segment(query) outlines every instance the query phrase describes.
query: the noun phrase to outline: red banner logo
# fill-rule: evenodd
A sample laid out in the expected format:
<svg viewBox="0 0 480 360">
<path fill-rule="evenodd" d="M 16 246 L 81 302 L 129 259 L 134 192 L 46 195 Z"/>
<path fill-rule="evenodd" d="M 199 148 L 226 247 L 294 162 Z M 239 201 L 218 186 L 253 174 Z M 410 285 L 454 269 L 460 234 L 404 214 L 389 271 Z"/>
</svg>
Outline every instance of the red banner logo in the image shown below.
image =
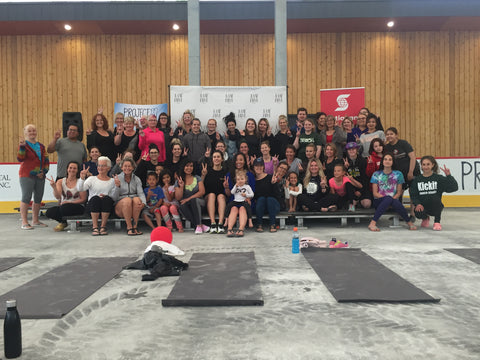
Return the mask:
<svg viewBox="0 0 480 360">
<path fill-rule="evenodd" d="M 326 113 L 328 115 L 333 115 L 336 119 L 338 125 L 344 118 L 348 116 L 352 118 L 355 124 L 359 110 L 365 106 L 365 88 L 353 88 L 331 89 L 324 89 L 320 90 L 320 97 L 321 111 Z"/>
</svg>

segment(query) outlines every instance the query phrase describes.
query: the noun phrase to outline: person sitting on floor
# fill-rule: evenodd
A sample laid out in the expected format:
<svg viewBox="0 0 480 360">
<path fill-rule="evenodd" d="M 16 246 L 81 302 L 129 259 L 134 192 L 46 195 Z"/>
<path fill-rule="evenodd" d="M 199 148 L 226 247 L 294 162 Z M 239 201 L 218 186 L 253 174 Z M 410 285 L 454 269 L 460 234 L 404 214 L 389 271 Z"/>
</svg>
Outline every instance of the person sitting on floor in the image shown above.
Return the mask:
<svg viewBox="0 0 480 360">
<path fill-rule="evenodd" d="M 417 230 L 416 226 L 411 222 L 408 214 L 404 206 L 399 200 L 402 194 L 404 181 L 403 174 L 399 171 L 393 169 L 394 159 L 392 153 L 385 153 L 382 159 L 381 170 L 375 172 L 371 179 L 374 201 L 373 199 L 373 204 L 376 210 L 373 218 L 368 226 L 368 230 L 376 232 L 380 231 L 376 224 L 381 216 L 391 207 L 403 218 L 408 225 L 409 230 Z"/>
<path fill-rule="evenodd" d="M 433 230 L 440 231 L 442 228 L 440 222 L 442 213 L 444 206 L 441 201 L 443 192 L 451 193 L 458 190 L 458 184 L 451 174 L 449 169 L 445 166 L 440 169 L 444 172 L 445 176 L 439 175 L 438 172 L 439 167 L 437 162 L 433 156 L 424 156 L 421 160 L 422 175 L 415 176 L 410 188 L 410 195 L 415 211 L 415 216 L 422 220 L 421 227 L 429 227 L 429 215 L 434 216 L 434 221 Z"/>
</svg>

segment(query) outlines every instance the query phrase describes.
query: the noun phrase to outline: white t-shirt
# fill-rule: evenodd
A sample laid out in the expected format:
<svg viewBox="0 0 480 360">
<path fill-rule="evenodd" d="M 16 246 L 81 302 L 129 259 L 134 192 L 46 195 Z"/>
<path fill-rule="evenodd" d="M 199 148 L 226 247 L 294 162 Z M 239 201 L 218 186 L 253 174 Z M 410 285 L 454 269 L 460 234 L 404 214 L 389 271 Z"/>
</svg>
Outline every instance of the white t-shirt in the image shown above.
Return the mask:
<svg viewBox="0 0 480 360">
<path fill-rule="evenodd" d="M 115 182 L 113 178 L 105 181 L 103 180 L 99 180 L 97 176 L 89 176 L 86 180 L 78 179 L 77 184 L 77 189 L 80 191 L 89 191 L 88 201 L 94 196 L 107 195 L 115 201 L 118 199 L 118 191 L 119 187 L 115 186 Z"/>
<path fill-rule="evenodd" d="M 253 198 L 254 194 L 254 193 L 249 185 L 244 185 L 240 187 L 237 187 L 236 185 L 232 188 L 231 192 L 234 196 L 234 201 L 237 202 L 242 202 L 246 201 L 247 198 Z M 246 194 L 246 197 L 242 196 L 242 194 Z"/>
</svg>

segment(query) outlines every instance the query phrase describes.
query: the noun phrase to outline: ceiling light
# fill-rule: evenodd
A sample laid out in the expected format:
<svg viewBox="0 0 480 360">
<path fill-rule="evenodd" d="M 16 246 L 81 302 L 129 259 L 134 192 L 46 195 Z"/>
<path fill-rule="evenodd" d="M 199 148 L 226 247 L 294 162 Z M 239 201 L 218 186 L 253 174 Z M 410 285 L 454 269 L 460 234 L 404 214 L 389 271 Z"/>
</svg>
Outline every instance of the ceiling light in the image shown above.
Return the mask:
<svg viewBox="0 0 480 360">
<path fill-rule="evenodd" d="M 69 31 L 73 28 L 68 24 L 65 24 L 64 27 L 65 30 Z"/>
<path fill-rule="evenodd" d="M 177 31 L 177 30 L 181 29 L 180 28 L 178 24 L 173 24 L 172 29 L 173 27 L 173 30 Z"/>
<path fill-rule="evenodd" d="M 391 28 L 392 27 L 393 27 L 395 23 L 393 22 L 395 21 L 389 21 L 387 24 L 387 26 Z"/>
</svg>

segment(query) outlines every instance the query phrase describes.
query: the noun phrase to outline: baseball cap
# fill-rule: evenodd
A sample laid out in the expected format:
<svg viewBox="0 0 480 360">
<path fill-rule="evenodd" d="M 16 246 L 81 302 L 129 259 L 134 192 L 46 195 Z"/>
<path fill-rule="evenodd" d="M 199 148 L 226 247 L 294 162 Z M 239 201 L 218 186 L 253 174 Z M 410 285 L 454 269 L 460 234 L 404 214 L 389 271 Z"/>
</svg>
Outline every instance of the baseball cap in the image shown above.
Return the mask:
<svg viewBox="0 0 480 360">
<path fill-rule="evenodd" d="M 259 157 L 261 158 L 256 158 L 254 162 L 253 161 L 253 166 L 264 166 L 264 162 L 263 158 Z"/>
<path fill-rule="evenodd" d="M 355 142 L 350 142 L 346 144 L 345 148 L 346 150 L 353 149 L 358 149 L 360 146 Z"/>
</svg>

